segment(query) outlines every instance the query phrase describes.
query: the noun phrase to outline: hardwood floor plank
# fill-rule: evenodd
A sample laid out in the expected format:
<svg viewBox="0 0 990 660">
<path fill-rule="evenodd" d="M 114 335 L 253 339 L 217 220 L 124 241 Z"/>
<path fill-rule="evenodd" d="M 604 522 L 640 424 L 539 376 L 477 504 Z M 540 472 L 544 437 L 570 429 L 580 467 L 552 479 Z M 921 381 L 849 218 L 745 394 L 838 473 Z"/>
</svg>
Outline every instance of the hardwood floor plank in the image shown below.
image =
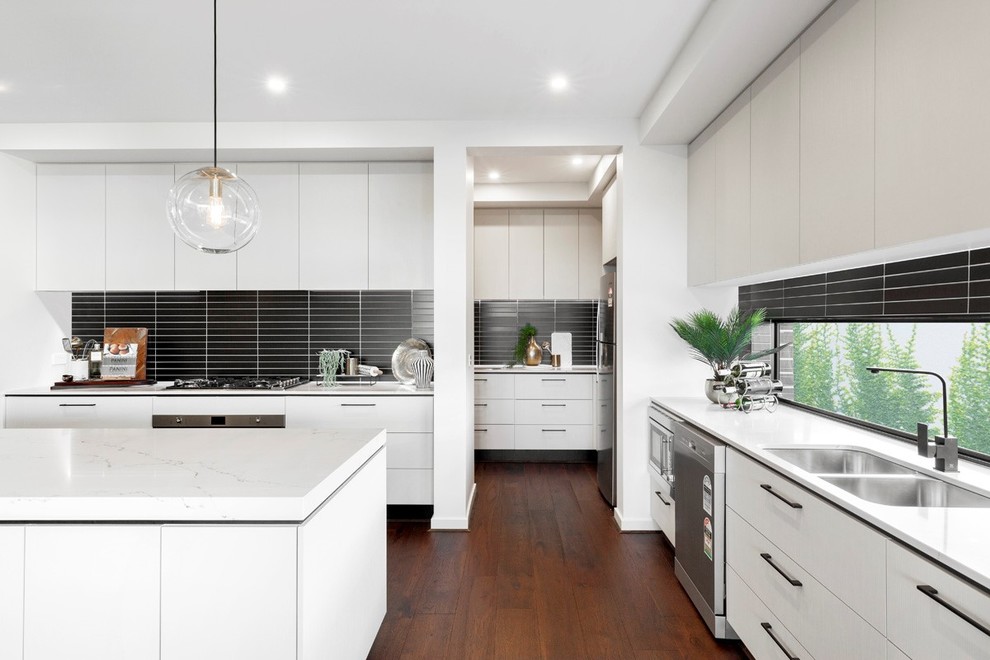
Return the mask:
<svg viewBox="0 0 990 660">
<path fill-rule="evenodd" d="M 539 628 L 533 611 L 529 609 L 521 609 L 499 608 L 496 615 L 495 630 L 494 657 L 502 659 L 542 658 L 542 653 Z"/>
<path fill-rule="evenodd" d="M 469 660 L 494 658 L 495 648 L 496 589 L 494 576 L 479 576 L 465 581 L 454 620 L 447 652 L 448 657 Z"/>
<path fill-rule="evenodd" d="M 615 600 L 608 589 L 599 587 L 575 586 L 573 590 L 575 597 L 583 635 L 588 654 L 592 658 L 631 658 L 634 652 L 624 628 Z"/>
<path fill-rule="evenodd" d="M 551 511 L 530 511 L 533 534 L 534 595 L 536 612 L 541 633 L 543 656 L 549 658 L 586 658 L 587 653 L 583 638 L 576 604 L 571 587 L 573 580 L 564 561 L 563 549 L 555 514 Z"/>
<path fill-rule="evenodd" d="M 447 648 L 454 617 L 450 614 L 422 614 L 417 616 L 412 620 L 400 658 L 405 659 L 431 659 L 447 657 Z"/>
<path fill-rule="evenodd" d="M 455 612 L 467 555 L 465 550 L 468 545 L 468 535 L 455 532 L 437 532 L 432 535 L 433 542 L 432 555 L 428 570 L 425 571 L 423 584 L 419 587 L 421 593 L 417 607 L 417 613 L 432 614 L 446 613 L 451 614 Z"/>
</svg>

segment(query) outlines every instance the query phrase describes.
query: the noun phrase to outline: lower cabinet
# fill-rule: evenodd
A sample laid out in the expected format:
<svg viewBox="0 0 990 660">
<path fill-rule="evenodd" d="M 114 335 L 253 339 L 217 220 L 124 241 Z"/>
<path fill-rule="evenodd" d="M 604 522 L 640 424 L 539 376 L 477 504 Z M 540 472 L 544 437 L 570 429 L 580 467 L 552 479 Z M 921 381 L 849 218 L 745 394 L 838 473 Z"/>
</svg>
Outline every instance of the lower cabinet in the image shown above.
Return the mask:
<svg viewBox="0 0 990 660">
<path fill-rule="evenodd" d="M 23 630 L 24 544 L 25 526 L 13 525 L 0 526 L 0 658 L 23 659 Z"/>
<path fill-rule="evenodd" d="M 770 608 L 760 600 L 730 565 L 726 569 L 726 593 L 729 598 L 728 615 L 730 625 L 743 641 L 747 649 L 756 660 L 770 659 L 774 660 L 779 659 L 809 658 L 813 657 L 781 623 L 774 615 Z"/>
<path fill-rule="evenodd" d="M 675 528 L 675 518 L 676 504 L 671 494 L 671 485 L 650 467 L 651 497 L 650 502 L 651 516 L 671 544 L 676 547 Z"/>
<path fill-rule="evenodd" d="M 155 397 L 134 395 L 114 396 L 45 395 L 37 396 L 17 396 L 7 395 L 5 399 L 5 428 L 151 428 L 152 402 Z"/>
</svg>

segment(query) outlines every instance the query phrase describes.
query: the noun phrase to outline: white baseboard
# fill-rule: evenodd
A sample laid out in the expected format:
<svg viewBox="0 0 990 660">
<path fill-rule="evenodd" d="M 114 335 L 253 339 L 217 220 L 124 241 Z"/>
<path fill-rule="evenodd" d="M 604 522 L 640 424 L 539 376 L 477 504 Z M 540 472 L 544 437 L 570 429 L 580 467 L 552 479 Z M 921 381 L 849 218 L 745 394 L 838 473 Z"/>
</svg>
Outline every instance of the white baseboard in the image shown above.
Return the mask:
<svg viewBox="0 0 990 660">
<path fill-rule="evenodd" d="M 660 531 L 660 528 L 652 518 L 624 518 L 619 508 L 617 506 L 614 510 L 614 519 L 618 527 L 621 532 L 631 532 Z"/>
<path fill-rule="evenodd" d="M 436 531 L 465 531 L 469 530 L 470 519 L 476 494 L 476 484 L 472 484 L 472 488 L 468 500 L 466 514 L 464 517 L 453 517 L 443 518 L 435 516 L 431 519 L 431 530 Z"/>
</svg>

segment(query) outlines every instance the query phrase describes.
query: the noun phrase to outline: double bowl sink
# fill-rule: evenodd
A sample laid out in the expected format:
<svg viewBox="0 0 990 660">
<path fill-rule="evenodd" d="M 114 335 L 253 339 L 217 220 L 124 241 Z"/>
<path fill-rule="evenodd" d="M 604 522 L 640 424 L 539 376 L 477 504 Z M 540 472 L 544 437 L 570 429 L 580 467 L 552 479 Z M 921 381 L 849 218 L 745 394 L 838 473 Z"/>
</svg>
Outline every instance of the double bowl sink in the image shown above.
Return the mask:
<svg viewBox="0 0 990 660">
<path fill-rule="evenodd" d="M 769 453 L 861 499 L 883 505 L 909 507 L 955 507 L 990 508 L 990 498 L 920 472 L 913 468 L 868 451 L 852 447 L 787 447 L 764 449 Z"/>
</svg>

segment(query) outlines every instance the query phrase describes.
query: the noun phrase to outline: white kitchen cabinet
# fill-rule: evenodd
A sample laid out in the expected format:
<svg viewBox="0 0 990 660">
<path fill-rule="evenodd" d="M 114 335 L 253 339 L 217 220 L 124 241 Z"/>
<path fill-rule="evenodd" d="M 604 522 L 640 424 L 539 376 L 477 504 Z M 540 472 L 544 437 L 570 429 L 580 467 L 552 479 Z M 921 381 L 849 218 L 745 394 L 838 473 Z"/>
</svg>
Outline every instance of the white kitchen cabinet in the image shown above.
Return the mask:
<svg viewBox="0 0 990 660">
<path fill-rule="evenodd" d="M 617 235 L 620 218 L 621 208 L 619 196 L 620 192 L 620 185 L 618 179 L 614 179 L 605 190 L 602 197 L 601 224 L 602 234 L 601 245 L 602 249 L 601 258 L 603 266 L 617 257 Z"/>
<path fill-rule="evenodd" d="M 511 399 L 476 399 L 474 404 L 475 420 L 476 425 L 481 424 L 487 425 L 494 424 L 515 424 L 515 402 Z"/>
<path fill-rule="evenodd" d="M 800 166 L 800 46 L 796 41 L 753 83 L 750 107 L 751 135 L 751 171 L 750 264 L 753 274 L 799 265 Z"/>
<path fill-rule="evenodd" d="M 369 289 L 433 289 L 433 163 L 415 162 L 374 162 L 369 164 Z"/>
<path fill-rule="evenodd" d="M 475 449 L 484 450 L 515 450 L 515 427 L 513 423 L 501 424 L 490 424 L 479 421 L 476 416 L 474 430 Z"/>
<path fill-rule="evenodd" d="M 5 428 L 150 428 L 154 397 L 142 396 L 95 396 L 73 395 L 60 396 L 54 395 L 29 396 L 7 395 L 5 399 L 6 411 Z"/>
<path fill-rule="evenodd" d="M 594 450 L 594 441 L 591 424 L 546 423 L 537 425 L 527 424 L 516 424 L 514 432 L 514 449 L 519 450 Z"/>
<path fill-rule="evenodd" d="M 665 480 L 651 467 L 650 471 L 650 480 L 651 490 L 650 505 L 651 517 L 672 545 L 676 547 L 675 524 L 675 517 L 676 503 L 671 494 L 670 484 Z"/>
<path fill-rule="evenodd" d="M 912 660 L 906 655 L 892 643 L 888 641 L 886 651 L 886 660 Z"/>
<path fill-rule="evenodd" d="M 771 609 L 759 599 L 730 565 L 726 570 L 727 619 L 733 629 L 743 641 L 748 652 L 758 660 L 777 660 L 781 658 L 813 658 L 790 631 L 775 617 Z"/>
<path fill-rule="evenodd" d="M 89 164 L 39 164 L 37 168 L 36 253 L 36 289 L 41 290 L 82 291 L 101 291 L 105 289 L 106 227 L 106 166 Z M 162 196 L 162 209 L 167 187 Z"/>
<path fill-rule="evenodd" d="M 106 289 L 113 291 L 165 291 L 174 289 L 174 272 L 175 238 L 166 211 L 166 197 L 175 177 L 173 164 L 111 164 L 106 166 Z"/>
<path fill-rule="evenodd" d="M 297 553 L 297 526 L 198 525 L 194 526 L 165 525 L 161 530 L 161 642 L 160 657 L 164 660 L 189 660 L 227 657 L 249 659 L 292 658 L 296 655 Z M 158 654 L 156 624 L 154 656 Z M 133 654 L 129 657 L 153 657 L 148 654 Z M 341 593 L 337 599 L 346 600 Z"/>
<path fill-rule="evenodd" d="M 286 397 L 262 395 L 238 396 L 220 395 L 212 396 L 166 394 L 152 397 L 153 414 L 177 415 L 240 415 L 251 414 L 262 415 L 286 413 Z"/>
<path fill-rule="evenodd" d="M 24 542 L 25 526 L 5 525 L 0 527 L 0 658 L 23 659 L 23 632 Z"/>
<path fill-rule="evenodd" d="M 597 300 L 600 295 L 600 283 L 603 272 L 601 260 L 602 244 L 602 214 L 600 209 L 583 209 L 579 209 L 578 267 L 578 299 Z"/>
<path fill-rule="evenodd" d="M 299 163 L 247 163 L 238 165 L 238 176 L 246 181 L 254 190 L 261 208 L 261 218 L 258 232 L 252 241 L 237 252 L 237 288 L 241 290 L 299 290 Z"/>
<path fill-rule="evenodd" d="M 723 113 L 715 138 L 715 272 L 717 280 L 724 280 L 749 274 L 751 270 L 750 257 L 750 201 L 751 184 L 750 177 L 750 90 L 746 89 Z"/>
<path fill-rule="evenodd" d="M 543 299 L 575 299 L 579 297 L 579 282 L 580 272 L 579 268 L 580 246 L 579 214 L 577 210 L 567 209 L 545 209 L 543 215 Z"/>
<path fill-rule="evenodd" d="M 592 399 L 576 400 L 550 399 L 521 399 L 517 398 L 515 402 L 514 418 L 517 425 L 551 425 L 568 424 L 591 425 L 593 421 Z"/>
<path fill-rule="evenodd" d="M 509 209 L 474 209 L 474 298 L 480 300 L 509 299 Z"/>
<path fill-rule="evenodd" d="M 874 248 L 874 208 L 875 92 L 875 11 L 874 0 L 837 0 L 800 38 L 800 255 L 802 264 Z"/>
<path fill-rule="evenodd" d="M 508 297 L 512 299 L 542 299 L 544 295 L 544 257 L 543 210 L 521 209 L 510 209 L 509 214 L 509 288 Z"/>
<path fill-rule="evenodd" d="M 175 290 L 235 290 L 237 286 L 237 252 L 222 254 L 214 254 L 202 252 L 188 245 L 176 236 L 174 240 L 175 250 Z M 206 166 L 212 166 L 212 163 L 177 163 L 174 168 L 176 181 L 191 172 Z M 219 163 L 219 165 L 236 174 L 237 166 L 229 163 Z"/>
<path fill-rule="evenodd" d="M 474 377 L 474 427 L 475 449 L 484 450 L 511 450 L 515 448 L 514 406 L 515 376 L 510 374 L 476 373 Z"/>
<path fill-rule="evenodd" d="M 715 162 L 716 153 L 714 137 L 716 126 L 712 125 L 689 145 L 688 154 L 688 215 L 687 238 L 687 279 L 690 286 L 708 284 L 715 281 L 715 248 L 716 244 L 715 225 Z"/>
<path fill-rule="evenodd" d="M 939 566 L 917 555 L 891 540 L 887 542 L 887 633 L 889 640 L 913 660 L 968 659 L 987 658 L 988 635 L 975 626 L 990 630 L 990 596 L 966 583 Z M 974 621 L 969 623 L 960 613 Z"/>
<path fill-rule="evenodd" d="M 516 399 L 570 399 L 591 400 L 593 390 L 593 374 L 557 373 L 545 373 L 538 374 L 515 374 L 514 390 Z"/>
<path fill-rule="evenodd" d="M 474 391 L 475 399 L 513 399 L 515 390 L 515 376 L 511 374 L 476 373 L 474 377 Z"/>
<path fill-rule="evenodd" d="M 299 198 L 299 270 L 300 288 L 307 290 L 359 290 L 368 288 L 369 264 L 368 237 L 368 163 L 300 163 Z"/>
<path fill-rule="evenodd" d="M 876 0 L 876 247 L 887 247 L 986 227 L 987 190 L 986 173 L 990 168 L 990 125 L 986 120 L 986 109 L 990 104 L 990 89 L 985 82 L 990 78 L 990 4 L 982 0 L 955 0 L 951 2 L 927 2 L 923 0 Z"/>
<path fill-rule="evenodd" d="M 157 658 L 159 651 L 159 585 L 168 583 L 160 573 L 159 556 L 161 537 L 159 527 L 151 525 L 29 525 L 25 532 L 24 619 L 24 660 L 63 658 L 102 660 L 144 658 Z"/>
</svg>

